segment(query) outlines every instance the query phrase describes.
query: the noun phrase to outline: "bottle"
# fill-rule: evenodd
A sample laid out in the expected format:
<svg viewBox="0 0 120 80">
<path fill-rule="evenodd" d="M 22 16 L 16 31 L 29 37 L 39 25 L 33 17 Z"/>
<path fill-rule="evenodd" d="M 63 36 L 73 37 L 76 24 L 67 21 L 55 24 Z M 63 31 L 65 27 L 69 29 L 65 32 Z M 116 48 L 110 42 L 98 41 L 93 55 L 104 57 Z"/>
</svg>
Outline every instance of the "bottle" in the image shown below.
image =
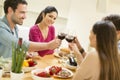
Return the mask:
<svg viewBox="0 0 120 80">
<path fill-rule="evenodd" d="M 12 72 L 17 73 L 21 73 L 22 71 L 22 66 L 25 56 L 26 51 L 22 44 L 22 38 L 19 38 L 17 48 L 16 46 L 15 51 L 13 48 L 12 59 Z"/>
<path fill-rule="evenodd" d="M 19 50 L 21 47 L 22 49 L 22 38 L 19 38 L 18 45 Z"/>
<path fill-rule="evenodd" d="M 77 62 L 75 61 L 74 57 L 69 57 L 69 61 L 70 65 L 75 66 L 77 66 Z"/>
</svg>

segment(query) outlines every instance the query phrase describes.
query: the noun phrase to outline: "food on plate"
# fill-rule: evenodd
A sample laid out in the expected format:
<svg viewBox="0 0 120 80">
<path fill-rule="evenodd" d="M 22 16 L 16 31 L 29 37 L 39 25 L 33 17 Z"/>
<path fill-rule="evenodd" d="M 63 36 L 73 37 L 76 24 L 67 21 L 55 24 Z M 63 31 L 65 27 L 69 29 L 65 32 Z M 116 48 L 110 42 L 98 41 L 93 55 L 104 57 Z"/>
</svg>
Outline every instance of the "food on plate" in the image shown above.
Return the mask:
<svg viewBox="0 0 120 80">
<path fill-rule="evenodd" d="M 58 52 L 56 52 L 55 51 L 54 56 L 59 58 L 64 56 L 68 56 L 70 52 L 70 49 L 68 48 L 60 48 L 60 51 Z"/>
<path fill-rule="evenodd" d="M 49 74 L 49 72 L 43 69 L 35 69 L 31 71 L 31 73 L 33 80 L 53 80 L 53 79 Z"/>
<path fill-rule="evenodd" d="M 62 69 L 57 75 L 57 77 L 66 78 L 70 77 L 71 73 L 72 72 L 70 72 L 66 69 Z M 55 76 L 56 76 L 56 75 L 55 74 Z"/>
<path fill-rule="evenodd" d="M 47 78 L 47 80 L 50 80 L 51 80 L 53 75 L 53 77 L 64 78 L 69 78 L 73 76 L 73 73 L 69 70 L 68 69 L 57 66 L 49 66 L 44 69 L 35 69 L 31 71 L 31 72 L 33 79 L 35 79 L 36 80 L 35 78 L 37 78 L 37 80 L 40 80 L 41 80 L 41 78 L 44 80 L 46 80 L 45 78 Z"/>
<path fill-rule="evenodd" d="M 61 48 L 60 51 L 64 53 L 70 53 L 70 49 L 68 48 Z"/>
<path fill-rule="evenodd" d="M 62 78 L 68 78 L 73 76 L 73 73 L 69 70 L 68 69 L 57 66 L 50 66 L 48 67 L 44 70 L 48 71 L 51 76 Z"/>
<path fill-rule="evenodd" d="M 59 73 L 62 69 L 62 67 L 55 66 L 51 66 L 49 69 L 49 74 L 52 75 Z"/>
<path fill-rule="evenodd" d="M 28 67 L 29 65 L 27 60 L 24 60 L 23 63 L 23 67 Z"/>
<path fill-rule="evenodd" d="M 32 59 L 27 59 L 29 60 L 25 60 L 24 59 L 22 68 L 24 72 L 28 72 L 36 68 L 37 62 L 36 61 Z"/>
<path fill-rule="evenodd" d="M 36 65 L 38 63 L 32 59 L 27 59 L 29 60 L 24 60 L 23 65 L 23 67 L 32 67 Z"/>
<path fill-rule="evenodd" d="M 46 71 L 41 71 L 43 72 L 35 73 L 36 76 L 43 77 L 50 77 L 50 74 Z"/>
</svg>

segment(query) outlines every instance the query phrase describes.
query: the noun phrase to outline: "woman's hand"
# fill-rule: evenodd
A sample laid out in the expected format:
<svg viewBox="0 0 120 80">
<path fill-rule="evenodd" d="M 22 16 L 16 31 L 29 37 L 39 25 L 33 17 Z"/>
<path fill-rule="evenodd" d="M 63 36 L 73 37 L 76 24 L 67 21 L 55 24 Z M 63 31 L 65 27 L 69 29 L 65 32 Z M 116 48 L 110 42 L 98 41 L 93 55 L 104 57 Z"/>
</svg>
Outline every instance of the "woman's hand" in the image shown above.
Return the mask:
<svg viewBox="0 0 120 80">
<path fill-rule="evenodd" d="M 78 54 L 80 54 L 79 50 L 76 44 L 74 43 L 69 43 L 69 47 L 73 52 L 74 50 L 75 55 Z"/>
<path fill-rule="evenodd" d="M 80 51 L 82 48 L 82 47 L 77 37 L 75 37 L 74 42 L 77 46 Z"/>
<path fill-rule="evenodd" d="M 74 53 L 77 59 L 77 63 L 80 65 L 83 59 L 83 57 L 81 53 L 80 53 L 78 48 L 76 44 L 74 43 L 69 43 L 69 47 L 73 52 L 74 50 Z"/>
</svg>

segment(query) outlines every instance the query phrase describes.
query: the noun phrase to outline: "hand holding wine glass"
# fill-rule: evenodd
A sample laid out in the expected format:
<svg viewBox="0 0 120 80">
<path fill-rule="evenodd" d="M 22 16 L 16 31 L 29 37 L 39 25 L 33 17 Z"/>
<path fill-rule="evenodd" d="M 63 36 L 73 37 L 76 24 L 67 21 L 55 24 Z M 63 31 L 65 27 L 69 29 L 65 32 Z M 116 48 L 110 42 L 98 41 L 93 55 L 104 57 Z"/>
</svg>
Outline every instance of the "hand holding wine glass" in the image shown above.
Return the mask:
<svg viewBox="0 0 120 80">
<path fill-rule="evenodd" d="M 74 41 L 75 37 L 71 35 L 67 35 L 65 38 L 68 43 L 70 43 Z M 73 53 L 72 49 L 70 52 L 70 55 L 68 56 L 73 57 L 74 56 Z"/>
<path fill-rule="evenodd" d="M 65 38 L 66 34 L 64 33 L 59 33 L 57 37 L 59 37 L 57 38 L 63 40 Z"/>
<path fill-rule="evenodd" d="M 65 37 L 66 41 L 70 43 L 71 42 L 75 39 L 75 37 L 71 35 L 68 35 Z"/>
<path fill-rule="evenodd" d="M 61 32 L 62 33 L 58 33 L 57 37 L 59 38 L 57 39 L 63 40 L 65 38 L 66 34 Z M 57 50 L 57 53 L 59 53 L 58 47 L 56 50 Z"/>
</svg>

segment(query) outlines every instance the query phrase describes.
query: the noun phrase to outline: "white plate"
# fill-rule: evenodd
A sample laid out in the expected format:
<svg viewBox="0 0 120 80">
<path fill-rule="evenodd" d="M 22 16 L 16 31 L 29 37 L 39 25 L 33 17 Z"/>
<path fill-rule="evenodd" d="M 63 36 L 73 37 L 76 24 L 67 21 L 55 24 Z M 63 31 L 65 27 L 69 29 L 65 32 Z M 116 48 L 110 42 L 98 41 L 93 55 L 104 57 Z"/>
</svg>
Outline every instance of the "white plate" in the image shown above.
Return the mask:
<svg viewBox="0 0 120 80">
<path fill-rule="evenodd" d="M 32 70 L 36 68 L 36 66 L 32 66 L 34 67 L 24 67 L 21 69 L 25 72 L 30 72 Z"/>
</svg>

